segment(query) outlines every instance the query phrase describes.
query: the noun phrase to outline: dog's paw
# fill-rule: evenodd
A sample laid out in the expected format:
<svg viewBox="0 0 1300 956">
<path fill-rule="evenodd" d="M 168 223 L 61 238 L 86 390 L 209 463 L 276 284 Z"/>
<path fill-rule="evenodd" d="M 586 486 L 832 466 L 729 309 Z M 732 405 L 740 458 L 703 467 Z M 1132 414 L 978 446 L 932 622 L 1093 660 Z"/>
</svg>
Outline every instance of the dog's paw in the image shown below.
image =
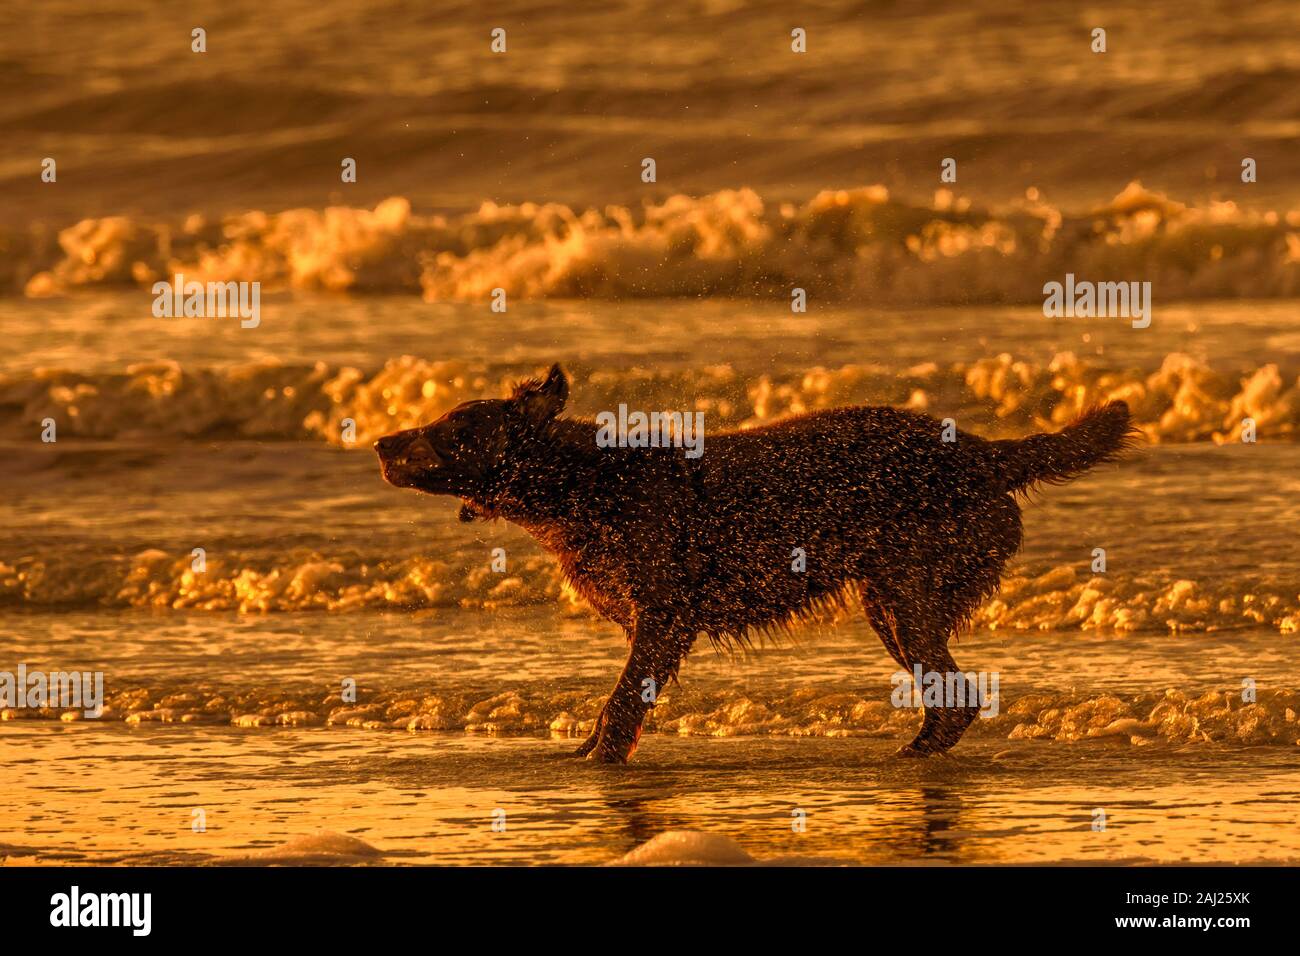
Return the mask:
<svg viewBox="0 0 1300 956">
<path fill-rule="evenodd" d="M 592 733 L 597 738 L 585 755 L 587 760 L 604 764 L 626 764 L 637 747 L 640 735 L 640 728 L 630 731 L 605 723 Z"/>
<path fill-rule="evenodd" d="M 932 752 L 917 746 L 913 742 L 899 748 L 894 754 L 895 757 L 902 758 L 924 758 L 930 756 Z"/>
<path fill-rule="evenodd" d="M 598 743 L 586 756 L 586 760 L 594 763 L 615 765 L 628 763 L 629 754 L 620 748 L 603 745 Z"/>
</svg>

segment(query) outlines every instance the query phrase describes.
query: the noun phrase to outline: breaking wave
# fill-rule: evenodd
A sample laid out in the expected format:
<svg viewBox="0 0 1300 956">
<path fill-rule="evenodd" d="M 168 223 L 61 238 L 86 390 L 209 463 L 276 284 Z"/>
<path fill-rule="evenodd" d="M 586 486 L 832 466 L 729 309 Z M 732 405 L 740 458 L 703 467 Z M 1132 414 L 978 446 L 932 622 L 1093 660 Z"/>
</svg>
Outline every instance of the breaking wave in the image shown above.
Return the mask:
<svg viewBox="0 0 1300 956">
<path fill-rule="evenodd" d="M 147 286 L 178 273 L 197 281 L 260 281 L 266 289 L 317 289 L 363 293 L 418 293 L 430 300 L 484 300 L 497 288 L 524 298 L 787 297 L 795 286 L 824 301 L 869 302 L 876 305 L 993 304 L 1041 302 L 1043 282 L 1070 272 L 1112 281 L 1150 280 L 1161 300 L 1300 295 L 1300 210 L 1249 212 L 1228 201 L 1192 208 L 1134 183 L 1099 209 L 1070 214 L 1040 200 L 1036 188 L 1012 209 L 985 211 L 943 189 L 926 205 L 894 199 L 883 185 L 821 192 L 802 204 L 767 202 L 752 189 L 727 190 L 700 197 L 678 195 L 637 208 L 574 209 L 557 203 L 483 206 L 462 216 L 417 215 L 406 198 L 390 197 L 372 209 L 340 207 L 246 212 L 217 220 L 194 215 L 178 223 L 156 223 L 121 217 L 84 220 L 59 232 L 0 233 L 0 291 L 40 297 L 85 287 Z"/>
<path fill-rule="evenodd" d="M 1120 368 L 1061 352 L 1045 365 L 1004 353 L 969 362 L 927 363 L 903 369 L 867 363 L 746 374 L 725 363 L 692 371 L 608 370 L 568 366 L 575 379 L 573 414 L 593 414 L 634 397 L 639 407 L 692 408 L 705 414 L 711 429 L 746 427 L 793 414 L 845 404 L 890 404 L 955 416 L 964 428 L 1001 438 L 1063 426 L 1092 404 L 1117 399 L 1126 401 L 1151 442 L 1233 441 L 1239 438 L 1245 418 L 1253 419 L 1260 441 L 1293 439 L 1300 431 L 1300 370 L 1269 362 L 1243 374 L 1223 370 L 1180 352 L 1166 355 L 1158 368 Z M 57 420 L 61 434 L 95 439 L 233 437 L 279 440 L 321 439 L 344 446 L 344 420 L 355 422 L 355 444 L 362 447 L 392 430 L 428 423 L 462 401 L 503 396 L 512 382 L 537 372 L 533 366 L 508 366 L 401 356 L 374 370 L 336 365 L 249 364 L 230 367 L 187 367 L 171 362 L 137 364 L 111 373 L 44 368 L 0 375 L 0 435 L 15 437 L 39 433 L 44 418 Z"/>
</svg>

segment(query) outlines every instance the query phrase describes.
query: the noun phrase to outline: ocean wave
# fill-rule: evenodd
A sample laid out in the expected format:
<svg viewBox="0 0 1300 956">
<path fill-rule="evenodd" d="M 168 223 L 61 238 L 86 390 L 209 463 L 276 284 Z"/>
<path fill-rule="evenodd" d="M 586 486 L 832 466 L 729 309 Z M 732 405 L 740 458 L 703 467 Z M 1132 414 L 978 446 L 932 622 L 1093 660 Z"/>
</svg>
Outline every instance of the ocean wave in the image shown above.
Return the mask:
<svg viewBox="0 0 1300 956">
<path fill-rule="evenodd" d="M 244 728 L 343 727 L 372 731 L 430 731 L 501 736 L 545 736 L 584 739 L 604 702 L 603 688 L 556 690 L 551 685 L 497 690 L 438 692 L 426 689 L 358 687 L 356 702 L 341 702 L 337 685 L 289 689 L 280 684 L 252 687 L 197 683 L 180 687 L 137 687 L 115 690 L 109 681 L 102 720 L 141 724 L 224 725 Z M 1073 743 L 1091 741 L 1137 746 L 1157 744 L 1300 745 L 1300 691 L 1261 689 L 1254 702 L 1243 702 L 1240 690 L 1208 690 L 1200 694 L 1169 688 L 1143 694 L 1029 693 L 1001 701 L 997 715 L 977 720 L 967 733 L 970 737 Z M 918 709 L 894 707 L 887 697 L 813 687 L 765 691 L 730 687 L 711 689 L 690 682 L 666 690 L 647 719 L 646 732 L 690 736 L 886 737 L 907 740 L 916 730 L 921 719 Z M 81 709 L 26 708 L 0 710 L 0 719 L 85 720 Z"/>
<path fill-rule="evenodd" d="M 439 608 L 494 609 L 551 605 L 575 616 L 593 613 L 563 578 L 556 561 L 542 553 L 514 556 L 509 573 L 494 573 L 477 557 L 437 559 L 421 555 L 371 562 L 355 557 L 287 553 L 274 559 L 237 553 L 208 557 L 205 572 L 194 572 L 190 557 L 152 549 L 130 557 L 26 557 L 0 563 L 0 606 L 154 608 L 251 613 Z M 1051 630 L 1203 632 L 1264 626 L 1285 634 L 1300 630 L 1300 580 L 1275 576 L 1197 580 L 1149 575 L 1087 574 L 1068 564 L 1039 573 L 1015 570 L 1006 577 L 999 593 L 978 611 L 972 625 L 987 630 Z M 826 623 L 836 622 L 849 612 L 827 612 Z"/>
<path fill-rule="evenodd" d="M 198 281 L 260 281 L 266 289 L 316 289 L 362 293 L 419 293 L 429 300 L 485 300 L 498 287 L 512 297 L 616 299 L 711 296 L 788 298 L 796 286 L 820 300 L 902 305 L 1042 302 L 1044 283 L 1070 272 L 1097 281 L 1149 280 L 1160 300 L 1300 295 L 1300 209 L 1251 213 L 1228 201 L 1189 207 L 1133 182 L 1108 204 L 1071 214 L 1041 201 L 1032 187 L 1022 202 L 1004 210 L 983 210 L 943 189 L 928 203 L 901 201 L 880 185 L 821 192 L 803 203 L 768 203 L 753 189 L 727 190 L 699 197 L 680 195 L 634 207 L 574 209 L 558 203 L 484 204 L 460 216 L 417 215 L 406 198 L 392 196 L 371 209 L 342 207 L 247 212 L 217 220 L 194 215 L 179 223 L 155 223 L 122 216 L 83 220 L 60 231 L 1 234 L 0 292 L 42 296 L 90 287 L 151 285 L 179 273 Z"/>
<path fill-rule="evenodd" d="M 848 404 L 889 404 L 954 417 L 962 428 L 997 438 L 1061 428 L 1091 404 L 1117 399 L 1126 401 L 1150 442 L 1237 441 L 1249 417 L 1260 441 L 1293 440 L 1300 431 L 1300 372 L 1272 362 L 1241 373 L 1220 369 L 1183 353 L 1170 353 L 1154 368 L 1123 368 L 1086 360 L 1066 350 L 1045 363 L 1026 360 L 1006 352 L 973 361 L 896 368 L 874 363 L 747 373 L 725 363 L 687 371 L 569 367 L 575 382 L 572 414 L 590 414 L 631 401 L 644 408 L 689 408 L 704 413 L 710 429 L 747 427 L 802 412 Z M 0 435 L 15 438 L 39 433 L 45 417 L 57 421 L 60 435 L 99 439 L 226 437 L 291 440 L 322 439 L 337 445 L 366 447 L 382 434 L 432 421 L 462 401 L 503 396 L 513 381 L 538 372 L 535 367 L 430 360 L 407 355 L 368 370 L 346 365 L 261 363 L 217 368 L 183 366 L 174 362 L 141 363 L 115 372 L 82 372 L 49 367 L 0 375 Z M 355 441 L 345 441 L 345 421 L 355 423 Z"/>
</svg>

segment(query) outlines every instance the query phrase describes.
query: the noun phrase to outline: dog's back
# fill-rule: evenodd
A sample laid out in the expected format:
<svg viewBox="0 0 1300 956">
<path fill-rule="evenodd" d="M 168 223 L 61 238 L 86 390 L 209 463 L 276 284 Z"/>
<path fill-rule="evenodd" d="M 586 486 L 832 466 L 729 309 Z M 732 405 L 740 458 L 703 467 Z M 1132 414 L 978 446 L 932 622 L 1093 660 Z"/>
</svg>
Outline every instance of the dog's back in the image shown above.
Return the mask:
<svg viewBox="0 0 1300 956">
<path fill-rule="evenodd" d="M 674 449 L 595 449 L 593 424 L 564 422 L 566 440 L 608 457 L 587 503 L 589 523 L 567 526 L 562 537 L 551 527 L 524 524 L 557 554 L 574 584 L 604 613 L 621 623 L 634 617 L 637 603 L 651 602 L 675 605 L 689 625 L 721 643 L 747 640 L 754 629 L 779 628 L 826 603 L 842 603 L 854 591 L 869 604 L 894 605 L 899 594 L 928 593 L 934 615 L 948 629 L 957 628 L 996 587 L 1005 562 L 1021 545 L 1021 519 L 1015 493 L 1038 481 L 1057 481 L 1115 453 L 1128 430 L 1127 410 L 1116 402 L 1062 433 L 996 442 L 950 428 L 928 415 L 889 407 L 847 407 L 811 413 L 758 428 L 710 435 L 705 456 L 693 461 Z"/>
<path fill-rule="evenodd" d="M 779 626 L 825 602 L 840 602 L 854 589 L 865 596 L 920 568 L 949 569 L 955 579 L 940 582 L 949 589 L 978 596 L 989 587 L 986 573 L 973 583 L 959 578 L 969 563 L 960 559 L 971 547 L 1009 555 L 1020 544 L 1019 510 L 993 465 L 996 455 L 989 441 L 958 431 L 946 436 L 943 424 L 929 416 L 887 407 L 851 407 L 813 413 L 761 428 L 712 436 L 692 479 L 693 548 L 702 554 L 701 568 L 693 578 L 689 604 L 698 627 L 718 640 L 744 639 L 747 629 Z M 981 530 L 979 542 L 968 541 L 962 530 Z"/>
</svg>

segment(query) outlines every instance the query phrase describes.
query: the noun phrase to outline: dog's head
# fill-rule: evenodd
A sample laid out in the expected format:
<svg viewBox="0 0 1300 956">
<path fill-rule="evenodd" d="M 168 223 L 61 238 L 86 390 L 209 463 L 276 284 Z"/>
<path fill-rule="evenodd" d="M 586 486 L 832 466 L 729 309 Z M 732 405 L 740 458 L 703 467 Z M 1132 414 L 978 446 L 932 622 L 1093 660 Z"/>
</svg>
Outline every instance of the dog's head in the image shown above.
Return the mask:
<svg viewBox="0 0 1300 956">
<path fill-rule="evenodd" d="M 518 385 L 509 399 L 479 400 L 461 404 L 433 423 L 384 436 L 374 444 L 384 479 L 392 485 L 428 493 L 458 496 L 471 501 L 482 500 L 512 458 L 538 436 L 563 408 L 570 390 L 567 378 L 558 364 L 553 365 L 545 381 L 529 380 Z"/>
</svg>

